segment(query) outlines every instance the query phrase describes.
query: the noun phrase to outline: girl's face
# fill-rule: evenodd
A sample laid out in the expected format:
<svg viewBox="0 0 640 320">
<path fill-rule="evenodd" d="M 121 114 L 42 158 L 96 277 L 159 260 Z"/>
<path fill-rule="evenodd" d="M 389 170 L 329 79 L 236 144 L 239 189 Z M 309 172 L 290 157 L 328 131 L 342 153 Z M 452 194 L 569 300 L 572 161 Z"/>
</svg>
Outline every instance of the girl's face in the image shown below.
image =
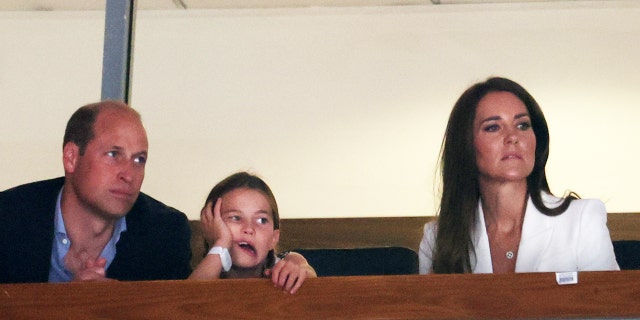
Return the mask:
<svg viewBox="0 0 640 320">
<path fill-rule="evenodd" d="M 261 192 L 257 190 L 245 188 L 239 188 L 231 191 L 222 196 L 220 212 L 223 220 L 231 231 L 233 238 L 233 242 L 231 248 L 229 248 L 232 261 L 234 266 L 244 268 L 252 268 L 263 262 L 266 258 L 269 251 L 275 248 L 279 239 L 279 230 L 274 230 L 273 213 L 265 195 Z"/>
<path fill-rule="evenodd" d="M 526 107 L 520 99 L 510 92 L 491 92 L 482 98 L 478 104 L 474 121 L 474 142 L 477 166 L 480 174 L 480 181 L 504 182 L 509 181 L 525 181 L 533 169 L 535 161 L 536 139 L 531 123 L 530 117 Z"/>
</svg>

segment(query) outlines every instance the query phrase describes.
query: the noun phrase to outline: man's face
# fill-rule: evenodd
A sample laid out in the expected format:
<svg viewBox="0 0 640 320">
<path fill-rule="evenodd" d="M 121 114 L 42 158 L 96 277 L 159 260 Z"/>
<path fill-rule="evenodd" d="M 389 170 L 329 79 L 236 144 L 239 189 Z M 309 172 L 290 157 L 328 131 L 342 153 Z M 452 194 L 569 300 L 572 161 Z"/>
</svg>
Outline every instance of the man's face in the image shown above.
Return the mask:
<svg viewBox="0 0 640 320">
<path fill-rule="evenodd" d="M 130 211 L 139 194 L 143 180 L 148 147 L 146 132 L 139 119 L 134 113 L 127 110 L 115 109 L 106 109 L 99 113 L 94 126 L 94 137 L 87 145 L 84 155 L 80 155 L 78 148 L 74 143 L 68 143 L 64 149 L 64 159 L 65 169 L 70 183 L 66 185 L 73 188 L 72 194 L 77 198 L 77 203 L 86 211 L 100 216 L 106 219 L 116 219 L 125 215 Z"/>
</svg>

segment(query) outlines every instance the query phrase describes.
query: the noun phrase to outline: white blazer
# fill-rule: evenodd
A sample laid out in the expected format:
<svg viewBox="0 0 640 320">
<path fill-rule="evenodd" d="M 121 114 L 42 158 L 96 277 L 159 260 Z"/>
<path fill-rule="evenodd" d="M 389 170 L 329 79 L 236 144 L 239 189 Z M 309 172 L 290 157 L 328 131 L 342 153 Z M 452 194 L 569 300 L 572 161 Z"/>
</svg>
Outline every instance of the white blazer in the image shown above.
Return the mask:
<svg viewBox="0 0 640 320">
<path fill-rule="evenodd" d="M 582 199 L 572 201 L 568 209 L 559 216 L 551 217 L 540 213 L 529 198 L 525 213 L 516 264 L 515 272 L 551 272 L 619 270 L 608 228 L 606 227 L 607 213 L 603 202 L 595 199 Z M 492 263 L 488 237 L 480 201 L 476 213 L 476 222 L 472 236 L 472 240 L 476 255 L 471 254 L 472 273 L 493 273 Z M 433 221 L 425 224 L 423 238 L 420 244 L 419 255 L 419 273 L 424 274 L 431 273 L 433 250 L 435 246 L 435 241 L 437 222 Z M 543 201 L 547 207 L 558 206 L 562 199 L 543 193 Z"/>
</svg>

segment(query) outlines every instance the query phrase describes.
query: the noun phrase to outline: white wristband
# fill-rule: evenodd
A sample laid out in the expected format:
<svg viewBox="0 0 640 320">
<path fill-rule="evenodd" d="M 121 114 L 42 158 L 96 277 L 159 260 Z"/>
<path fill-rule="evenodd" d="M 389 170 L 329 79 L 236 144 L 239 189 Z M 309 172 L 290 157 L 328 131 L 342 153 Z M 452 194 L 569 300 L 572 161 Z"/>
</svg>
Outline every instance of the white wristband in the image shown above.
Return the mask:
<svg viewBox="0 0 640 320">
<path fill-rule="evenodd" d="M 225 248 L 218 246 L 216 246 L 211 248 L 208 254 L 215 254 L 219 255 L 224 271 L 227 272 L 231 269 L 232 264 L 232 260 L 229 252 L 227 248 Z"/>
</svg>

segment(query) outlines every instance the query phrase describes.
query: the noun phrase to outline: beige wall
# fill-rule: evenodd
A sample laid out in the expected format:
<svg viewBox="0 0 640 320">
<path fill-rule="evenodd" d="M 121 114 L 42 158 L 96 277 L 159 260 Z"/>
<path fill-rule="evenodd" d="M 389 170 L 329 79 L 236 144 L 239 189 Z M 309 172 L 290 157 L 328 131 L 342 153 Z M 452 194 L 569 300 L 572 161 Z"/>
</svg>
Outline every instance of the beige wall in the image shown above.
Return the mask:
<svg viewBox="0 0 640 320">
<path fill-rule="evenodd" d="M 508 76 L 524 85 L 541 104 L 550 125 L 552 143 L 548 169 L 552 191 L 560 195 L 567 189 L 604 200 L 610 212 L 640 211 L 635 182 L 640 180 L 637 159 L 640 147 L 635 130 L 640 114 L 640 3 L 636 1 L 572 1 L 559 3 L 461 5 L 352 8 L 324 8 L 259 10 L 139 11 L 137 18 L 132 105 L 141 111 L 150 136 L 150 161 L 142 190 L 196 218 L 205 196 L 215 183 L 236 170 L 250 170 L 263 176 L 275 191 L 283 217 L 417 216 L 433 214 L 437 205 L 434 200 L 436 160 L 448 114 L 456 98 L 468 85 L 492 75 Z M 0 189 L 34 180 L 61 175 L 60 147 L 65 121 L 78 106 L 99 99 L 104 12 L 61 12 L 15 13 L 0 13 L 0 99 L 1 168 Z"/>
</svg>

